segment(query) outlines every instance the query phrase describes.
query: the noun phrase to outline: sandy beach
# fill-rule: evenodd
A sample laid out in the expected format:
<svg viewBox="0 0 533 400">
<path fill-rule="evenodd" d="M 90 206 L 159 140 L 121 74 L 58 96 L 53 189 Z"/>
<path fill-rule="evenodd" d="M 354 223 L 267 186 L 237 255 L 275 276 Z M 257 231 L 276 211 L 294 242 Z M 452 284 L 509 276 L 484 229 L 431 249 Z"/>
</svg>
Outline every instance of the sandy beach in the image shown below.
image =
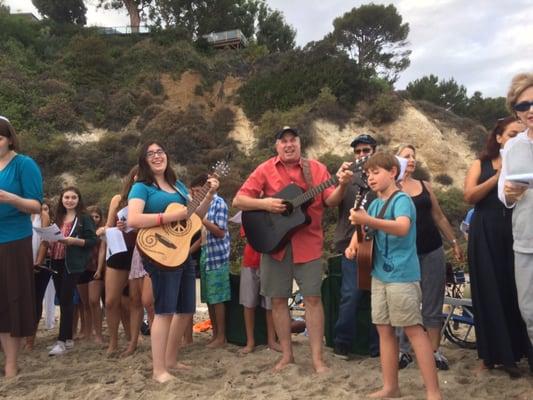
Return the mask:
<svg viewBox="0 0 533 400">
<path fill-rule="evenodd" d="M 312 372 L 307 338 L 302 334 L 293 336 L 296 362 L 281 373 L 274 373 L 270 371 L 279 354 L 260 346 L 254 353 L 244 356 L 239 353 L 239 347 L 229 344 L 220 349 L 210 350 L 205 348 L 210 333 L 194 334 L 194 344 L 184 349 L 181 360 L 192 369 L 178 372 L 176 381 L 165 384 L 158 384 L 151 380 L 151 362 L 149 337 L 143 337 L 137 353 L 127 358 L 107 357 L 104 348 L 99 348 L 96 344 L 84 341 L 77 341 L 74 349 L 64 356 L 52 358 L 48 356 L 46 347 L 54 342 L 57 328 L 49 331 L 40 328 L 34 351 L 21 354 L 19 376 L 12 380 L 0 379 L 0 397 L 11 399 L 172 399 L 180 398 L 215 399 L 363 399 L 367 393 L 379 387 L 381 381 L 379 359 L 358 357 L 347 362 L 333 357 L 331 349 L 327 349 L 325 357 L 331 369 L 329 373 L 319 376 Z M 438 372 L 445 399 L 533 399 L 533 379 L 528 373 L 527 362 L 519 364 L 526 377 L 512 381 L 504 371 L 494 370 L 476 374 L 478 364 L 475 351 L 461 349 L 447 342 L 442 348 L 450 362 L 450 370 Z M 424 392 L 418 368 L 414 364 L 399 373 L 403 399 L 422 399 Z M 120 346 L 125 347 L 126 341 L 122 334 Z M 205 310 L 197 314 L 204 318 Z"/>
<path fill-rule="evenodd" d="M 59 357 L 49 357 L 47 347 L 55 342 L 58 330 L 58 320 L 54 329 L 46 330 L 42 319 L 33 352 L 23 351 L 20 357 L 20 375 L 10 381 L 0 377 L 0 398 L 36 400 L 87 399 L 261 399 L 269 400 L 317 399 L 364 399 L 366 394 L 380 387 L 381 377 L 379 358 L 356 356 L 348 362 L 334 357 L 331 349 L 326 347 L 325 358 L 332 371 L 324 375 L 317 375 L 312 368 L 307 337 L 303 334 L 292 334 L 296 363 L 278 374 L 271 371 L 280 354 L 259 345 L 253 354 L 241 355 L 239 346 L 228 344 L 223 348 L 213 350 L 205 347 L 211 335 L 211 331 L 194 334 L 194 343 L 183 350 L 180 361 L 192 368 L 175 372 L 177 380 L 164 384 L 158 384 L 151 379 L 150 337 L 141 335 L 137 352 L 126 358 L 106 356 L 106 347 L 100 347 L 92 341 L 76 340 L 74 349 Z M 525 377 L 512 381 L 505 372 L 500 370 L 477 372 L 479 364 L 476 351 L 462 349 L 446 340 L 442 348 L 450 363 L 450 370 L 438 372 L 444 399 L 508 399 L 533 400 L 533 380 L 525 360 L 519 365 Z M 403 399 L 424 399 L 424 390 L 416 363 L 399 372 Z M 207 306 L 199 302 L 200 296 L 199 280 L 197 280 L 197 309 L 194 322 L 208 319 Z M 125 350 L 127 342 L 121 325 L 119 346 Z M 60 308 L 56 307 L 56 320 Z M 4 360 L 0 353 L 0 366 Z"/>
</svg>

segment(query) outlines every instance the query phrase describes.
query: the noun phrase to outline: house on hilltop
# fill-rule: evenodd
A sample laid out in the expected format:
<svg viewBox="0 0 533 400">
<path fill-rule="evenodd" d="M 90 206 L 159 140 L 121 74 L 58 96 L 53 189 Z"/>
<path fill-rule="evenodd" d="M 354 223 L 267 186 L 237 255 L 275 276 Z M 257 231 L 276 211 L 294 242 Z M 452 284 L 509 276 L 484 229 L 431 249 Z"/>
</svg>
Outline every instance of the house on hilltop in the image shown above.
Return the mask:
<svg viewBox="0 0 533 400">
<path fill-rule="evenodd" d="M 235 49 L 247 47 L 248 43 L 248 39 L 244 35 L 241 30 L 237 29 L 221 32 L 212 32 L 208 34 L 201 36 L 207 40 L 209 44 L 215 48 L 230 48 Z"/>
</svg>

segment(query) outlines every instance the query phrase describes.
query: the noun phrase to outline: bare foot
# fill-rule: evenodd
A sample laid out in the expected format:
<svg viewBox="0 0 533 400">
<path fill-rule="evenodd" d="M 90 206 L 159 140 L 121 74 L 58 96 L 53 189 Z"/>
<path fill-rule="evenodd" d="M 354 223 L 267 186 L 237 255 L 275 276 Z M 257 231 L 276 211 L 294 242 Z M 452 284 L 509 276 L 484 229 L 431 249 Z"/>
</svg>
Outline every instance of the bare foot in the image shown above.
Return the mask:
<svg viewBox="0 0 533 400">
<path fill-rule="evenodd" d="M 106 352 L 107 355 L 110 356 L 114 354 L 118 351 L 118 346 L 110 344 L 109 345 Z"/>
<path fill-rule="evenodd" d="M 330 371 L 330 369 L 325 363 L 321 361 L 322 362 L 314 364 L 314 368 L 316 373 L 319 374 L 324 374 Z"/>
<path fill-rule="evenodd" d="M 153 379 L 159 383 L 163 383 L 176 379 L 176 377 L 170 374 L 170 373 L 166 371 L 164 372 L 156 375 L 154 372 L 153 377 Z"/>
<path fill-rule="evenodd" d="M 168 369 L 177 370 L 191 370 L 192 368 L 192 367 L 186 364 L 180 363 L 182 362 L 177 362 L 177 363 L 171 366 L 167 366 Z"/>
<path fill-rule="evenodd" d="M 10 379 L 16 377 L 18 371 L 17 370 L 16 366 L 10 366 L 6 364 L 5 367 L 5 377 L 6 379 Z"/>
<path fill-rule="evenodd" d="M 248 345 L 248 343 L 246 346 L 241 349 L 240 349 L 239 353 L 244 355 L 249 354 L 253 352 L 255 348 L 255 344 Z"/>
<path fill-rule="evenodd" d="M 289 364 L 293 364 L 295 362 L 293 356 L 291 356 L 288 358 L 282 357 L 278 362 L 273 368 L 273 372 L 279 372 L 286 368 Z"/>
<path fill-rule="evenodd" d="M 489 370 L 489 366 L 488 368 L 483 361 L 482 361 L 474 371 L 474 375 L 478 376 L 488 371 Z"/>
<path fill-rule="evenodd" d="M 399 388 L 393 389 L 386 389 L 384 388 L 380 390 L 367 395 L 367 397 L 372 398 L 397 398 L 401 397 L 400 391 Z"/>
<path fill-rule="evenodd" d="M 102 336 L 95 336 L 94 338 L 94 342 L 97 344 L 102 345 L 104 344 L 104 341 Z"/>
<path fill-rule="evenodd" d="M 219 339 L 217 338 L 206 345 L 206 347 L 212 349 L 219 348 L 225 346 L 226 342 L 225 338 L 223 339 Z"/>
<path fill-rule="evenodd" d="M 121 357 L 127 357 L 131 355 L 136 352 L 136 347 L 128 346 L 126 350 L 121 353 Z"/>
<path fill-rule="evenodd" d="M 281 352 L 282 350 L 280 344 L 278 342 L 268 343 L 268 348 L 272 350 L 277 352 Z"/>
</svg>

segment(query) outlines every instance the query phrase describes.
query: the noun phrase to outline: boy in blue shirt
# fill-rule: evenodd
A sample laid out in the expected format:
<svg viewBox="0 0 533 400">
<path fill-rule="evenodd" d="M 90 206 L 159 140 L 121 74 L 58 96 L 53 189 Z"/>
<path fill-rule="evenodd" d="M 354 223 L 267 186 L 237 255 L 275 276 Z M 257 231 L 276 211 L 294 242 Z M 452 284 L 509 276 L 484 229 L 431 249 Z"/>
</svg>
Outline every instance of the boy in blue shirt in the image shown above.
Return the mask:
<svg viewBox="0 0 533 400">
<path fill-rule="evenodd" d="M 403 327 L 413 347 L 426 389 L 427 399 L 441 399 L 441 397 L 431 343 L 423 328 L 420 307 L 421 302 L 420 271 L 416 250 L 416 210 L 409 196 L 397 189 L 396 180 L 400 170 L 399 162 L 392 154 L 376 153 L 365 164 L 369 186 L 379 196 L 371 204 L 367 212 L 363 209 L 351 211 L 350 219 L 353 224 L 366 225 L 375 230 L 374 241 L 371 296 L 372 322 L 376 324 L 380 339 L 380 353 L 383 381 L 383 388 L 369 395 L 372 398 L 400 397 L 398 378 L 398 344 L 394 328 Z M 345 254 L 347 258 L 353 259 L 357 254 L 358 247 L 357 234 L 354 234 Z M 377 217 L 386 206 L 382 219 Z"/>
</svg>

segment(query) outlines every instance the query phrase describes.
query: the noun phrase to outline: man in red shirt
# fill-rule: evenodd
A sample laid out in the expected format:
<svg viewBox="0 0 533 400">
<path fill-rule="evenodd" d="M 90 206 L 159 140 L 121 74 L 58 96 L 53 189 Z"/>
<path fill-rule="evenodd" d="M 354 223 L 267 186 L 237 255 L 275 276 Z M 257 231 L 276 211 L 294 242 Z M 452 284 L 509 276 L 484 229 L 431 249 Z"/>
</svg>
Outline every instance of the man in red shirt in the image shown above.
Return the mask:
<svg viewBox="0 0 533 400">
<path fill-rule="evenodd" d="M 306 324 L 310 342 L 313 365 L 317 373 L 324 372 L 328 369 L 323 360 L 323 338 L 324 316 L 320 290 L 323 270 L 321 258 L 323 247 L 322 219 L 324 207 L 338 204 L 344 195 L 345 190 L 351 179 L 352 173 L 343 166 L 337 173 L 340 184 L 335 188 L 331 186 L 315 197 L 307 211 L 312 223 L 301 228 L 292 235 L 290 242 L 286 247 L 273 254 L 264 254 L 261 258 L 261 294 L 272 298 L 272 309 L 274 324 L 282 350 L 282 357 L 273 369 L 279 371 L 294 361 L 291 340 L 291 323 L 287 300 L 292 295 L 292 283 L 295 279 L 304 298 L 306 310 Z M 289 127 L 285 127 L 275 135 L 277 156 L 271 158 L 257 167 L 243 184 L 233 201 L 234 206 L 244 211 L 255 210 L 263 210 L 273 213 L 283 213 L 286 207 L 281 199 L 272 197 L 286 186 L 292 183 L 309 190 L 304 175 L 300 139 L 296 130 Z M 313 187 L 327 180 L 330 176 L 325 166 L 315 160 L 308 160 Z"/>
</svg>

